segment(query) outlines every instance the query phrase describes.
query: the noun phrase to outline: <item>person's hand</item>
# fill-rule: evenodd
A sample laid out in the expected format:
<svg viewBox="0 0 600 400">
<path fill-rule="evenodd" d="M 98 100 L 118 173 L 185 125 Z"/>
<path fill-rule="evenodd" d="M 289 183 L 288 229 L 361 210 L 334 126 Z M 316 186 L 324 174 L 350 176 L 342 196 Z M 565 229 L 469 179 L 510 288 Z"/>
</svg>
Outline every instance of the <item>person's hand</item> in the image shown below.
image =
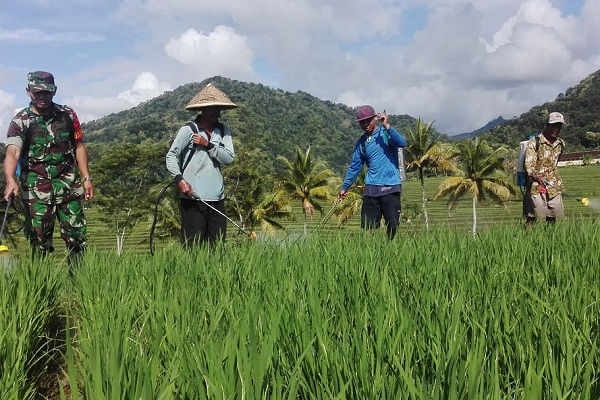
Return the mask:
<svg viewBox="0 0 600 400">
<path fill-rule="evenodd" d="M 209 143 L 209 140 L 202 135 L 198 134 L 194 134 L 192 138 L 194 144 L 203 147 L 208 147 Z"/>
<path fill-rule="evenodd" d="M 8 201 L 8 200 L 12 195 L 16 198 L 19 192 L 19 187 L 17 183 L 13 180 L 9 180 L 6 185 L 4 193 L 4 199 Z"/>
<path fill-rule="evenodd" d="M 94 189 L 93 184 L 91 180 L 87 180 L 83 182 L 84 194 L 84 199 L 87 200 L 91 200 L 94 196 Z"/>
<path fill-rule="evenodd" d="M 341 189 L 337 196 L 337 200 L 338 202 L 345 199 L 347 195 L 347 191 Z"/>
<path fill-rule="evenodd" d="M 380 124 L 386 128 L 387 129 L 389 129 L 390 125 L 388 120 L 388 116 L 385 112 L 377 114 L 377 118 L 379 119 Z"/>
<path fill-rule="evenodd" d="M 547 186 L 548 182 L 544 179 L 540 177 L 535 177 L 535 180 L 540 186 L 545 187 Z"/>
<path fill-rule="evenodd" d="M 178 184 L 178 188 L 181 193 L 191 198 L 194 193 L 194 191 L 191 185 L 186 181 L 185 180 L 181 180 Z"/>
</svg>

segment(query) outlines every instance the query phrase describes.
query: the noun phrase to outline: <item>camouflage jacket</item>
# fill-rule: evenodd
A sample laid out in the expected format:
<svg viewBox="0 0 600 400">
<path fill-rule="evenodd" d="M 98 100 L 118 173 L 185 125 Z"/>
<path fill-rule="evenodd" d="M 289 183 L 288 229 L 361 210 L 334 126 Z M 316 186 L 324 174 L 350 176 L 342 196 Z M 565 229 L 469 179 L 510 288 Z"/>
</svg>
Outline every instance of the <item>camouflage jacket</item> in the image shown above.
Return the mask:
<svg viewBox="0 0 600 400">
<path fill-rule="evenodd" d="M 21 175 L 22 195 L 25 200 L 38 199 L 48 203 L 58 203 L 71 200 L 83 195 L 83 189 L 76 163 L 74 148 L 76 142 L 82 140 L 83 135 L 78 118 L 74 110 L 69 107 L 55 104 L 53 110 L 49 115 L 41 116 L 34 113 L 30 105 L 17 112 L 10 123 L 7 134 L 7 145 L 15 145 L 21 148 L 22 161 L 21 168 Z"/>
<path fill-rule="evenodd" d="M 564 141 L 560 137 L 553 143 L 549 143 L 543 134 L 539 136 L 539 147 L 536 151 L 536 136 L 528 141 L 525 156 L 525 167 L 529 180 L 531 194 L 535 195 L 540 193 L 540 186 L 536 181 L 531 179 L 534 177 L 548 181 L 547 189 L 549 197 L 552 198 L 563 192 L 563 182 L 557 170 L 558 159 L 564 149 L 565 145 Z"/>
</svg>

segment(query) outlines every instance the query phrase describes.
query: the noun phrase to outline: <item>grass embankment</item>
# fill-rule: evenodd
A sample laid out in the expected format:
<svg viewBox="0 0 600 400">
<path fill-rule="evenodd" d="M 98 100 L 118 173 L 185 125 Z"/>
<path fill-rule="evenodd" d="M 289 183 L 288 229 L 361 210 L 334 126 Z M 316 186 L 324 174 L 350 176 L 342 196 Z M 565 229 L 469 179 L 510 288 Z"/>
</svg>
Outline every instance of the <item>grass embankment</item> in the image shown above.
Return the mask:
<svg viewBox="0 0 600 400">
<path fill-rule="evenodd" d="M 73 283 L 62 273 L 65 297 L 63 304 L 73 334 L 67 340 L 65 390 L 89 399 L 178 398 L 305 398 L 324 399 L 341 398 L 506 399 L 600 398 L 600 358 L 598 337 L 600 326 L 600 269 L 597 262 L 600 246 L 598 222 L 570 220 L 549 229 L 543 226 L 528 233 L 515 224 L 484 230 L 475 239 L 467 232 L 437 228 L 427 232 L 408 233 L 389 243 L 382 235 L 345 234 L 313 235 L 307 241 L 230 243 L 226 251 L 185 253 L 177 246 L 161 249 L 154 258 L 144 253 L 130 253 L 118 259 L 112 252 L 89 252 Z M 33 287 L 24 264 L 14 276 L 0 281 L 3 290 L 30 290 L 37 286 L 55 286 L 50 279 L 39 279 Z M 47 306 L 21 308 L 27 317 L 56 303 L 54 290 L 44 290 L 49 299 L 31 301 Z M 15 344 L 5 339 L 5 349 Z M 3 318 L 17 318 L 16 311 Z M 24 354 L 39 354 L 34 348 Z"/>
</svg>

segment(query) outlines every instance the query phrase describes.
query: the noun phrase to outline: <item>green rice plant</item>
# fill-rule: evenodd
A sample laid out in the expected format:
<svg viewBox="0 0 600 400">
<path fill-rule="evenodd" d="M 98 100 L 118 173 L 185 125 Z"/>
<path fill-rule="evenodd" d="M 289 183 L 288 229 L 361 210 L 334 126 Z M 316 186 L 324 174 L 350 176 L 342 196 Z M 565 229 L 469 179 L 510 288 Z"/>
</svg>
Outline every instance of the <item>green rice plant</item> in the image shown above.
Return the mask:
<svg viewBox="0 0 600 400">
<path fill-rule="evenodd" d="M 155 398 L 166 399 L 291 399 L 404 398 L 427 399 L 500 399 L 511 398 L 544 399 L 595 399 L 600 397 L 598 338 L 600 315 L 600 272 L 596 262 L 599 247 L 597 223 L 567 220 L 547 228 L 543 226 L 528 232 L 518 226 L 495 226 L 480 230 L 475 238 L 467 232 L 432 227 L 428 233 L 402 232 L 391 242 L 381 233 L 314 235 L 302 241 L 234 243 L 212 251 L 202 248 L 191 251 L 167 247 L 152 257 L 138 253 L 118 257 L 99 252 L 86 255 L 87 266 L 79 271 L 72 290 L 71 320 L 76 332 L 69 346 L 68 380 L 75 382 L 82 398 L 107 399 Z"/>
<path fill-rule="evenodd" d="M 47 329 L 59 312 L 61 271 L 42 262 L 26 262 L 14 258 L 11 270 L 0 272 L 0 398 L 20 400 L 35 398 L 37 387 L 48 364 L 53 356 L 53 351 L 48 345 Z"/>
</svg>

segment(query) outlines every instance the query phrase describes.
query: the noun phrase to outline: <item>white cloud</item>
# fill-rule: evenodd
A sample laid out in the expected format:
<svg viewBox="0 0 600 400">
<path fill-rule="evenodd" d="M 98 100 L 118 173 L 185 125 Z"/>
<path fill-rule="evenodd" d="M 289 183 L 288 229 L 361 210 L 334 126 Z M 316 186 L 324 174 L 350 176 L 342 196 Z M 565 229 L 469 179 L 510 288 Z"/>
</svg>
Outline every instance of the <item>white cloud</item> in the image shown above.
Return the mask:
<svg viewBox="0 0 600 400">
<path fill-rule="evenodd" d="M 63 43 L 73 43 L 100 42 L 104 40 L 104 36 L 78 32 L 71 32 L 67 31 L 61 32 L 48 32 L 38 29 L 20 29 L 12 31 L 2 30 L 0 28 L 0 41 L 6 41 L 26 43 L 52 42 Z"/>
<path fill-rule="evenodd" d="M 600 0 L 275 0 L 223 0 L 208 2 L 191 2 L 187 0 L 122 0 L 118 3 L 87 0 L 67 0 L 81 5 L 69 8 L 68 20 L 62 13 L 53 14 L 32 29 L 19 25 L 18 18 L 26 10 L 20 2 L 8 2 L 2 13 L 14 24 L 0 29 L 0 51 L 14 56 L 0 61 L 0 76 L 7 71 L 14 76 L 23 77 L 28 70 L 50 68 L 58 78 L 59 96 L 67 96 L 63 103 L 75 106 L 82 119 L 122 110 L 177 86 L 217 75 L 244 81 L 259 82 L 290 91 L 303 90 L 320 98 L 343 102 L 351 106 L 369 102 L 378 110 L 435 120 L 437 129 L 452 134 L 476 129 L 499 115 L 511 117 L 554 98 L 598 68 L 600 62 Z M 0 81 L 0 90 L 22 96 L 23 82 L 9 79 Z M 48 36 L 60 45 L 49 47 L 47 42 L 21 44 L 29 38 Z M 76 26 L 67 22 L 99 20 L 103 24 L 83 28 L 75 34 Z M 85 46 L 73 44 L 76 37 L 89 40 Z M 106 43 L 91 40 L 106 36 Z M 52 28 L 66 26 L 70 31 Z"/>
<path fill-rule="evenodd" d="M 194 29 L 189 29 L 176 39 L 171 39 L 164 47 L 166 54 L 180 63 L 192 68 L 200 76 L 222 75 L 238 79 L 254 79 L 256 75 L 253 70 L 254 53 L 247 43 L 247 38 L 236 33 L 233 28 L 220 25 L 207 35 L 198 32 Z"/>
<path fill-rule="evenodd" d="M 530 0 L 515 8 L 515 12 L 504 21 L 496 20 L 497 29 L 493 44 L 487 46 L 484 39 L 485 23 L 491 17 L 483 13 L 479 3 L 441 3 L 431 9 L 426 27 L 416 33 L 410 47 L 400 55 L 390 52 L 383 57 L 374 53 L 362 58 L 355 56 L 345 57 L 354 63 L 347 76 L 354 86 L 342 91 L 337 99 L 350 105 L 369 103 L 380 109 L 436 121 L 437 128 L 452 134 L 476 129 L 499 115 L 509 118 L 526 111 L 531 107 L 554 98 L 598 68 L 598 41 L 582 38 L 581 32 L 595 31 L 599 14 L 592 18 L 589 11 L 580 19 L 562 16 L 559 10 L 546 0 Z"/>
<path fill-rule="evenodd" d="M 133 88 L 119 93 L 117 98 L 127 100 L 130 104 L 135 105 L 139 103 L 155 97 L 167 91 L 171 90 L 171 85 L 168 83 L 158 81 L 160 80 L 151 72 L 143 72 L 137 76 Z"/>
<path fill-rule="evenodd" d="M 86 122 L 97 119 L 109 114 L 114 113 L 128 109 L 144 101 L 146 101 L 160 95 L 166 91 L 172 90 L 171 85 L 165 82 L 161 82 L 152 72 L 142 72 L 136 76 L 132 87 L 119 93 L 116 97 L 112 96 L 92 95 L 81 95 L 65 98 L 62 102 L 74 108 L 82 122 Z M 91 85 L 88 81 L 87 85 Z"/>
<path fill-rule="evenodd" d="M 83 122 L 87 122 L 98 119 L 104 116 L 131 108 L 132 107 L 132 103 L 122 98 L 108 97 L 77 96 L 65 99 L 64 103 L 72 107 L 76 112 L 80 121 Z"/>
</svg>

